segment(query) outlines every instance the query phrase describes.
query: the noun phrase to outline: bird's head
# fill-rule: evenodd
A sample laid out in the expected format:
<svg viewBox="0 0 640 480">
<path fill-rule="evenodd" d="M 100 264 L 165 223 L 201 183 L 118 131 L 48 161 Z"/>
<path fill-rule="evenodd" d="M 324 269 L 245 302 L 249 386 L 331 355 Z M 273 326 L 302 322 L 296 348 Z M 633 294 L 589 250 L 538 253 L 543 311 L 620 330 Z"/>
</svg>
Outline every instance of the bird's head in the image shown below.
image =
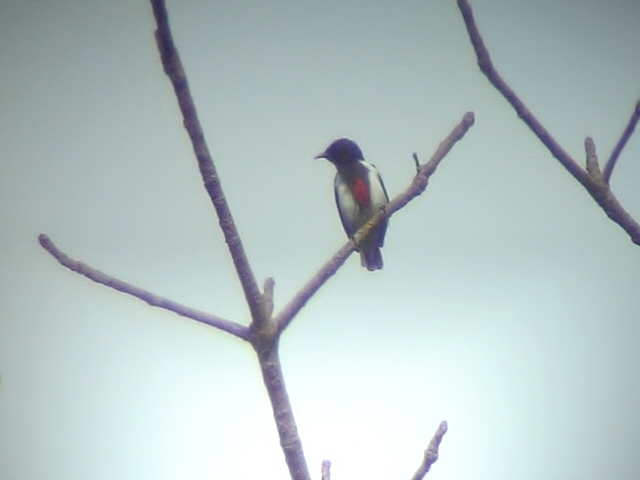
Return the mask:
<svg viewBox="0 0 640 480">
<path fill-rule="evenodd" d="M 347 138 L 341 138 L 332 142 L 326 149 L 326 150 L 315 157 L 316 159 L 323 158 L 328 160 L 337 166 L 343 165 L 360 160 L 363 160 L 363 155 L 358 145 L 353 141 Z"/>
</svg>

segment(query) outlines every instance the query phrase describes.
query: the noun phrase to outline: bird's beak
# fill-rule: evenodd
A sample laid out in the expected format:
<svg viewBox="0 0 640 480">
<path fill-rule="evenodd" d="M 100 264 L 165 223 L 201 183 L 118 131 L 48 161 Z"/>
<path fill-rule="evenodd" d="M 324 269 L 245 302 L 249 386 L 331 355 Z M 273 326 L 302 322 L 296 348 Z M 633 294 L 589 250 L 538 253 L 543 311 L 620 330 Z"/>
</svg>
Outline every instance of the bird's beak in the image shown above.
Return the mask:
<svg viewBox="0 0 640 480">
<path fill-rule="evenodd" d="M 315 156 L 314 159 L 326 159 L 326 152 L 323 151 L 323 152 Z"/>
</svg>

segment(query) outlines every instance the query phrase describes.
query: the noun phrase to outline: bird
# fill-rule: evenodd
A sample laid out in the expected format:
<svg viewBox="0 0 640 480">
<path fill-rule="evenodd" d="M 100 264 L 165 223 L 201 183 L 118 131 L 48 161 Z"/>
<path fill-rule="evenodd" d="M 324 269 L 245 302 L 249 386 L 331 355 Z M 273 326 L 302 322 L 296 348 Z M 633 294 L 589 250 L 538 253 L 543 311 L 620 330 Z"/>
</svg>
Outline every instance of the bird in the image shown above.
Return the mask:
<svg viewBox="0 0 640 480">
<path fill-rule="evenodd" d="M 315 159 L 325 159 L 329 161 L 336 167 L 337 171 L 334 182 L 334 191 L 336 203 L 341 222 L 349 239 L 382 208 L 389 202 L 388 196 L 382 179 L 374 165 L 365 162 L 363 154 L 356 142 L 347 138 L 339 138 L 331 143 L 322 153 L 316 155 Z M 387 226 L 386 218 L 374 228 L 366 238 L 361 241 L 356 250 L 360 252 L 361 264 L 370 271 L 382 269 L 383 263 L 381 251 Z"/>
</svg>

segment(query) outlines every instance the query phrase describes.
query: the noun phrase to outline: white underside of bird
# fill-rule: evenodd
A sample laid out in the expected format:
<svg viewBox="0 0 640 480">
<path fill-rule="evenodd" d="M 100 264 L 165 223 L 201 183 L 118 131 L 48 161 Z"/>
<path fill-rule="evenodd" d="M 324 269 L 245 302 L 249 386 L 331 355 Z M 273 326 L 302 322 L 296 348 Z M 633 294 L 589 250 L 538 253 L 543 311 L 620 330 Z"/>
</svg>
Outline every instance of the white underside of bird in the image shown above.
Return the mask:
<svg viewBox="0 0 640 480">
<path fill-rule="evenodd" d="M 351 237 L 382 207 L 388 203 L 388 198 L 378 171 L 372 165 L 360 160 L 359 165 L 367 171 L 367 187 L 369 200 L 365 206 L 357 200 L 351 187 L 338 171 L 334 180 L 335 196 L 341 220 L 347 234 Z M 376 228 L 380 234 L 373 233 L 371 237 L 363 241 L 363 248 L 359 248 L 363 266 L 381 268 L 382 260 L 379 250 L 383 243 L 386 224 Z"/>
<path fill-rule="evenodd" d="M 371 199 L 371 205 L 365 208 L 360 206 L 354 197 L 352 191 L 342 177 L 339 172 L 336 175 L 334 185 L 338 206 L 340 213 L 356 224 L 364 225 L 373 214 L 388 202 L 388 198 L 379 174 L 375 167 L 363 161 L 358 161 L 362 166 L 366 168 L 369 178 L 369 187 Z M 353 235 L 357 229 L 348 234 Z M 364 218 L 361 222 L 357 220 Z"/>
</svg>

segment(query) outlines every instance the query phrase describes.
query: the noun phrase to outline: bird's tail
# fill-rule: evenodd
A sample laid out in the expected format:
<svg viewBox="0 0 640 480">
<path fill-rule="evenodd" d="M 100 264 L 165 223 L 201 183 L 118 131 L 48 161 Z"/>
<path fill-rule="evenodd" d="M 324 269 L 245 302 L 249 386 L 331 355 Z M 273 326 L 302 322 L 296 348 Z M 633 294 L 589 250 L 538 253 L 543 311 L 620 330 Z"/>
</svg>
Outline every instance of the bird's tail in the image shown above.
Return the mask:
<svg viewBox="0 0 640 480">
<path fill-rule="evenodd" d="M 367 268 L 369 271 L 373 271 L 378 270 L 383 268 L 383 261 L 380 247 L 375 247 L 364 250 L 360 252 L 362 266 Z"/>
</svg>

